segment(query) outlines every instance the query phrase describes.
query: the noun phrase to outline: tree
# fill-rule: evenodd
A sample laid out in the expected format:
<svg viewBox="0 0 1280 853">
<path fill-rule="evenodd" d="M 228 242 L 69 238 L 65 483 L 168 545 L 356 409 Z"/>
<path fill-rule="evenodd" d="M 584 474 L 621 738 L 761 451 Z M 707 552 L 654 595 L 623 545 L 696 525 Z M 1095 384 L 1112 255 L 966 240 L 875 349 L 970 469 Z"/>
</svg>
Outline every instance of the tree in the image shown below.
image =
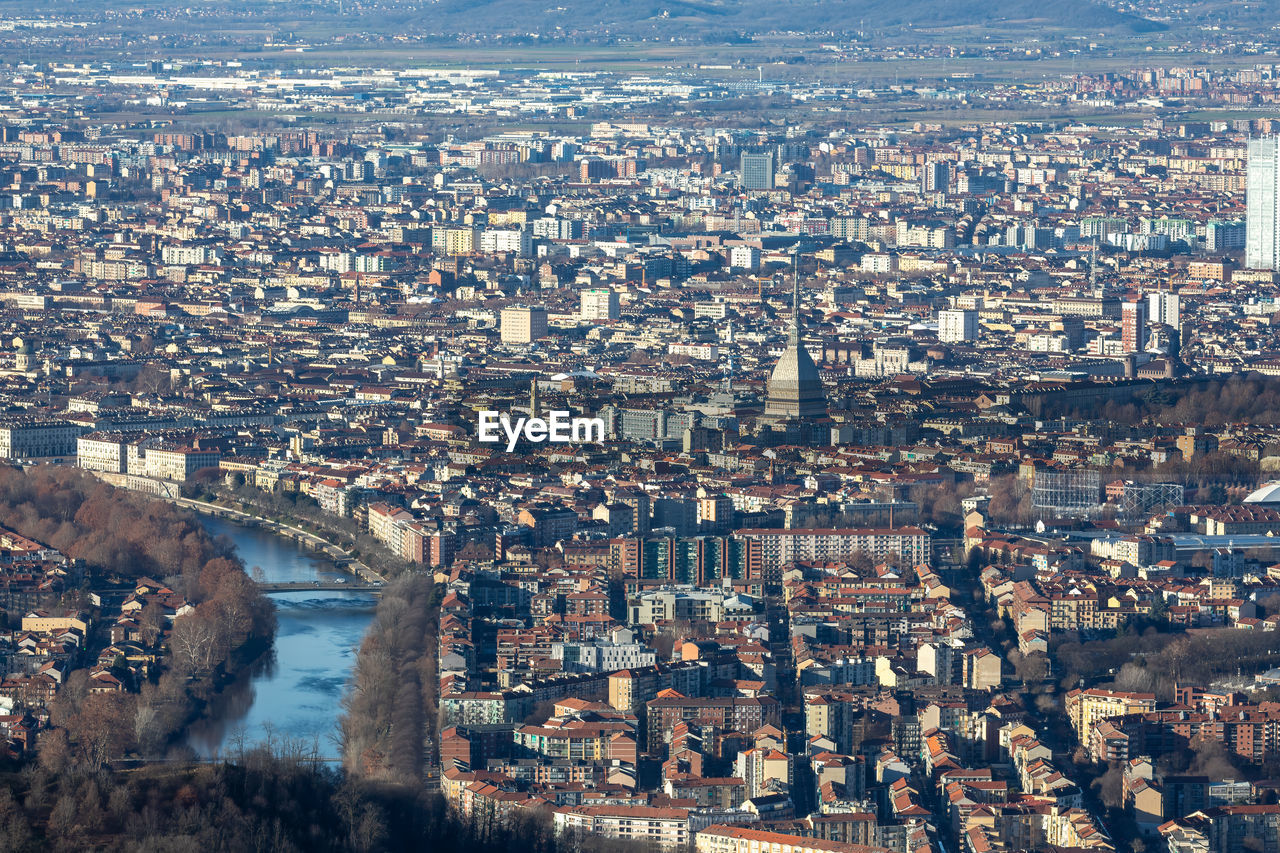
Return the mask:
<svg viewBox="0 0 1280 853">
<path fill-rule="evenodd" d="M 1010 474 L 992 478 L 989 484 L 990 502 L 988 506 L 988 514 L 996 522 L 1011 524 L 1028 524 L 1034 516 L 1030 489 L 1016 475 Z"/>
<path fill-rule="evenodd" d="M 437 651 L 438 603 L 435 586 L 427 575 L 408 575 L 386 586 L 376 614 L 358 654 L 352 689 L 343 699 L 344 713 L 341 722 L 342 749 L 346 766 L 353 776 L 401 781 L 420 780 L 425 741 L 433 736 L 437 720 L 433 711 L 438 680 L 434 660 Z"/>
<path fill-rule="evenodd" d="M 241 571 L 237 570 L 224 576 L 219 582 L 209 603 L 218 616 L 217 622 L 235 645 L 239 645 L 256 632 L 257 615 L 254 611 L 254 604 L 258 597 L 256 584 Z"/>
<path fill-rule="evenodd" d="M 39 736 L 39 765 L 54 774 L 60 774 L 69 766 L 72 756 L 67 730 L 60 728 L 54 728 L 46 731 Z"/>
<path fill-rule="evenodd" d="M 90 694 L 82 704 L 80 712 L 68 720 L 66 724 L 68 735 L 78 746 L 80 756 L 90 770 L 96 772 L 113 757 L 123 753 L 132 742 L 133 720 L 135 713 L 135 697 L 128 694 L 105 692 Z"/>
<path fill-rule="evenodd" d="M 924 522 L 933 524 L 942 529 L 960 532 L 963 522 L 963 507 L 960 499 L 972 492 L 972 483 L 963 483 L 958 485 L 942 484 L 924 490 L 918 499 L 921 517 Z"/>
<path fill-rule="evenodd" d="M 1032 685 L 1041 683 L 1048 676 L 1049 668 L 1049 662 L 1047 656 L 1042 652 L 1037 651 L 1023 656 L 1015 665 L 1015 672 L 1025 690 Z"/>
<path fill-rule="evenodd" d="M 168 625 L 168 620 L 163 607 L 159 602 L 154 600 L 148 602 L 143 608 L 139 615 L 139 628 L 142 641 L 148 648 L 153 647 L 158 643 Z"/>
<path fill-rule="evenodd" d="M 540 568 L 545 569 L 557 567 L 563 565 L 564 561 L 563 555 L 554 548 L 542 548 L 534 557 L 534 563 Z"/>
<path fill-rule="evenodd" d="M 1163 655 L 1171 676 L 1175 684 L 1181 681 L 1183 669 L 1191 658 L 1192 650 L 1190 639 L 1184 636 L 1175 640 L 1165 648 Z"/>
<path fill-rule="evenodd" d="M 1158 594 L 1152 604 L 1151 617 L 1158 622 L 1168 622 L 1169 618 L 1169 608 L 1167 600 L 1163 594 Z"/>
<path fill-rule="evenodd" d="M 1191 739 L 1190 746 L 1193 756 L 1191 764 L 1191 772 L 1195 775 L 1204 775 L 1213 780 L 1234 779 L 1242 778 L 1240 772 L 1233 763 L 1223 743 L 1212 737 L 1202 733 Z"/>
<path fill-rule="evenodd" d="M 654 635 L 650 644 L 657 655 L 660 661 L 666 661 L 671 659 L 674 648 L 677 638 L 674 632 L 669 630 L 664 630 Z"/>
<path fill-rule="evenodd" d="M 1112 763 L 1104 774 L 1093 781 L 1092 785 L 1105 806 L 1111 808 L 1119 808 L 1122 804 L 1123 774 L 1122 769 L 1119 763 Z"/>
<path fill-rule="evenodd" d="M 199 610 L 175 619 L 170 639 L 170 647 L 172 651 L 175 665 L 188 675 L 207 675 L 218 662 L 218 652 L 220 645 L 220 632 L 214 620 Z"/>
<path fill-rule="evenodd" d="M 217 543 L 190 513 L 139 494 L 116 489 L 79 470 L 42 465 L 31 469 L 0 468 L 0 518 L 6 519 L 6 524 L 75 558 L 84 560 L 93 569 L 128 577 L 180 575 L 196 572 L 211 558 L 230 555 L 227 546 Z"/>
<path fill-rule="evenodd" d="M 141 701 L 137 702 L 133 728 L 134 739 L 143 755 L 151 755 L 159 745 L 156 736 L 158 732 L 158 713 L 155 707 L 149 704 Z"/>
<path fill-rule="evenodd" d="M 48 829 L 53 836 L 68 840 L 75 836 L 79 835 L 77 821 L 78 808 L 74 799 L 69 795 L 64 795 L 58 799 L 50 813 L 48 821 Z"/>
</svg>

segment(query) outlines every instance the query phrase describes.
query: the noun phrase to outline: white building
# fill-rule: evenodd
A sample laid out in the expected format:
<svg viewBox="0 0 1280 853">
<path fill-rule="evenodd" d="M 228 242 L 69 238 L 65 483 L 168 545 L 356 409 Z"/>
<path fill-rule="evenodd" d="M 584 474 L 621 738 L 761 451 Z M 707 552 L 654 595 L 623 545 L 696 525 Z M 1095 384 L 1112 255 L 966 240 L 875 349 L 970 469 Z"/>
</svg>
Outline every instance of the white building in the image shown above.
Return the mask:
<svg viewBox="0 0 1280 853">
<path fill-rule="evenodd" d="M 86 470 L 120 473 L 126 473 L 126 455 L 125 450 L 126 442 L 121 434 L 98 433 L 79 437 L 77 451 L 77 466 Z"/>
<path fill-rule="evenodd" d="M 20 417 L 0 423 L 0 458 L 7 459 L 74 455 L 77 450 L 77 439 L 85 430 L 82 426 L 61 421 L 47 421 Z"/>
<path fill-rule="evenodd" d="M 940 342 L 951 343 L 977 340 L 979 333 L 978 311 L 953 309 L 939 311 L 939 327 L 938 336 Z"/>
<path fill-rule="evenodd" d="M 340 274 L 350 272 L 354 265 L 354 253 L 334 250 L 321 250 L 317 257 L 318 264 L 321 269 Z"/>
<path fill-rule="evenodd" d="M 1250 269 L 1280 269 L 1280 216 L 1276 215 L 1280 202 L 1280 136 L 1249 140 L 1246 188 L 1246 241 L 1245 264 Z"/>
<path fill-rule="evenodd" d="M 695 839 L 695 853 L 856 853 L 862 851 L 866 853 L 879 853 L 886 848 L 874 847 L 800 836 L 736 826 L 718 825 L 697 832 Z"/>
<path fill-rule="evenodd" d="M 730 252 L 730 266 L 735 269 L 755 270 L 760 266 L 761 254 L 759 249 L 753 246 L 734 246 Z"/>
<path fill-rule="evenodd" d="M 897 257 L 886 253 L 868 253 L 863 255 L 860 262 L 860 268 L 862 272 L 877 274 L 888 274 L 895 271 L 897 264 Z"/>
<path fill-rule="evenodd" d="M 552 645 L 552 657 L 562 661 L 563 670 L 571 672 L 616 672 L 621 670 L 654 666 L 657 662 L 656 653 L 645 644 L 636 642 L 618 643 L 599 640 L 594 642 L 575 643 L 571 642 L 556 643 Z"/>
<path fill-rule="evenodd" d="M 1159 291 L 1148 294 L 1148 322 L 1161 323 L 1176 328 L 1180 327 L 1180 298 L 1178 294 L 1166 291 Z"/>
<path fill-rule="evenodd" d="M 162 247 L 161 253 L 162 261 L 167 265 L 198 265 L 215 262 L 221 258 L 223 253 L 221 248 L 215 247 L 174 245 Z"/>
<path fill-rule="evenodd" d="M 487 254 L 506 253 L 514 254 L 520 257 L 530 257 L 532 253 L 532 237 L 531 232 L 525 229 L 489 229 L 482 232 L 480 236 L 480 251 Z"/>
<path fill-rule="evenodd" d="M 220 452 L 216 450 L 202 450 L 185 447 L 151 447 L 146 450 L 146 475 L 153 478 L 177 481 L 185 481 L 196 471 L 204 468 L 217 467 L 220 460 Z"/>
<path fill-rule="evenodd" d="M 583 321 L 591 322 L 610 321 L 617 320 L 620 315 L 620 303 L 618 293 L 608 288 L 593 288 L 581 292 L 580 316 Z"/>
<path fill-rule="evenodd" d="M 668 344 L 668 354 L 688 356 L 700 360 L 718 360 L 720 353 L 720 348 L 714 344 L 703 343 L 699 344 Z"/>
<path fill-rule="evenodd" d="M 667 808 L 639 805 L 621 805 L 585 806 L 560 806 L 552 812 L 557 836 L 593 836 L 604 839 L 634 842 L 665 850 L 686 850 L 689 845 L 689 809 Z"/>
</svg>

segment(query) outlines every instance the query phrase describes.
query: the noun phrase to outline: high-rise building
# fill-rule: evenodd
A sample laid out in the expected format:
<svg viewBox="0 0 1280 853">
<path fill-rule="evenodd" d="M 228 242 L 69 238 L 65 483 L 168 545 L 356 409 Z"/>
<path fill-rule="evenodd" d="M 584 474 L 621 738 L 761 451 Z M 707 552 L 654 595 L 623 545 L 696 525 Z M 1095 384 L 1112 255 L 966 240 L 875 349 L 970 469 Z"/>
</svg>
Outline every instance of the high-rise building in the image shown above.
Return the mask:
<svg viewBox="0 0 1280 853">
<path fill-rule="evenodd" d="M 1148 317 L 1151 322 L 1164 324 L 1176 328 L 1180 327 L 1180 298 L 1178 294 L 1166 291 L 1158 291 L 1148 294 Z"/>
<path fill-rule="evenodd" d="M 769 190 L 774 188 L 774 161 L 772 153 L 765 153 L 757 154 L 743 153 L 740 160 L 741 187 L 747 190 Z"/>
<path fill-rule="evenodd" d="M 1139 301 L 1122 303 L 1122 344 L 1124 352 L 1129 353 L 1141 352 L 1145 346 L 1146 340 L 1146 303 Z"/>
<path fill-rule="evenodd" d="M 978 311 L 949 309 L 939 312 L 939 325 L 938 340 L 945 343 L 952 343 L 976 340 L 979 334 Z"/>
<path fill-rule="evenodd" d="M 610 321 L 617 320 L 620 315 L 620 306 L 618 293 L 608 288 L 594 288 L 583 291 L 581 295 L 580 312 L 581 319 L 585 321 Z"/>
<path fill-rule="evenodd" d="M 801 341 L 800 319 L 800 305 L 798 266 L 793 283 L 793 312 L 787 348 L 779 359 L 768 381 L 766 407 L 763 417 L 765 421 L 781 422 L 826 417 L 827 403 L 819 373 L 811 356 Z"/>
<path fill-rule="evenodd" d="M 926 164 L 922 169 L 921 178 L 921 188 L 923 192 L 946 192 L 949 187 L 950 179 L 950 164 L 945 162 L 935 162 Z"/>
<path fill-rule="evenodd" d="M 1244 248 L 1246 244 L 1246 225 L 1242 222 L 1226 222 L 1214 220 L 1206 223 L 1204 247 L 1206 251 L 1215 253 Z"/>
<path fill-rule="evenodd" d="M 1248 141 L 1246 193 L 1246 266 L 1251 269 L 1280 269 L 1280 218 L 1277 214 L 1280 199 L 1280 137 L 1267 137 Z"/>
<path fill-rule="evenodd" d="M 547 313 L 545 307 L 533 306 L 510 306 L 502 310 L 500 324 L 500 335 L 502 343 L 515 344 L 528 344 L 546 336 L 548 328 Z"/>
</svg>

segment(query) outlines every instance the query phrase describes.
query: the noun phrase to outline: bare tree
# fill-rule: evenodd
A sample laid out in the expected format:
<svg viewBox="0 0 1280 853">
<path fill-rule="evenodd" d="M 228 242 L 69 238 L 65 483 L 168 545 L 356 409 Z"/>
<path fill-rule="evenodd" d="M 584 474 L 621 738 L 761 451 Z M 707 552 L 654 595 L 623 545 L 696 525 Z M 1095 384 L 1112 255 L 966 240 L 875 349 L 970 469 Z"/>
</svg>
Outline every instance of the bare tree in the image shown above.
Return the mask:
<svg viewBox="0 0 1280 853">
<path fill-rule="evenodd" d="M 219 631 L 212 620 L 198 611 L 176 619 L 170 638 L 170 645 L 176 664 L 184 669 L 188 674 L 203 675 L 209 673 L 215 666 L 219 644 Z"/>
</svg>

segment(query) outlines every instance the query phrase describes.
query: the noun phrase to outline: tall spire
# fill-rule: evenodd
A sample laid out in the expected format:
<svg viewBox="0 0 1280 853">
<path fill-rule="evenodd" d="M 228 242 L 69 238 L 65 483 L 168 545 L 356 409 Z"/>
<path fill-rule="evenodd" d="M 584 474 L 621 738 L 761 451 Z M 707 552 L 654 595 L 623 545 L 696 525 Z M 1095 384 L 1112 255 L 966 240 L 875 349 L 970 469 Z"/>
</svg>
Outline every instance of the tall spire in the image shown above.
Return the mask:
<svg viewBox="0 0 1280 853">
<path fill-rule="evenodd" d="M 800 324 L 799 320 L 800 310 L 799 269 L 799 252 L 794 252 L 793 257 L 793 310 L 789 338 L 789 345 L 793 347 L 798 346 L 800 341 Z"/>
<path fill-rule="evenodd" d="M 820 376 L 812 358 L 801 342 L 800 313 L 801 304 L 799 286 L 799 251 L 794 254 L 793 295 L 793 306 L 788 345 L 775 367 L 768 381 L 766 407 L 761 419 L 768 422 L 815 419 L 825 417 L 827 413 L 827 404 Z"/>
</svg>

